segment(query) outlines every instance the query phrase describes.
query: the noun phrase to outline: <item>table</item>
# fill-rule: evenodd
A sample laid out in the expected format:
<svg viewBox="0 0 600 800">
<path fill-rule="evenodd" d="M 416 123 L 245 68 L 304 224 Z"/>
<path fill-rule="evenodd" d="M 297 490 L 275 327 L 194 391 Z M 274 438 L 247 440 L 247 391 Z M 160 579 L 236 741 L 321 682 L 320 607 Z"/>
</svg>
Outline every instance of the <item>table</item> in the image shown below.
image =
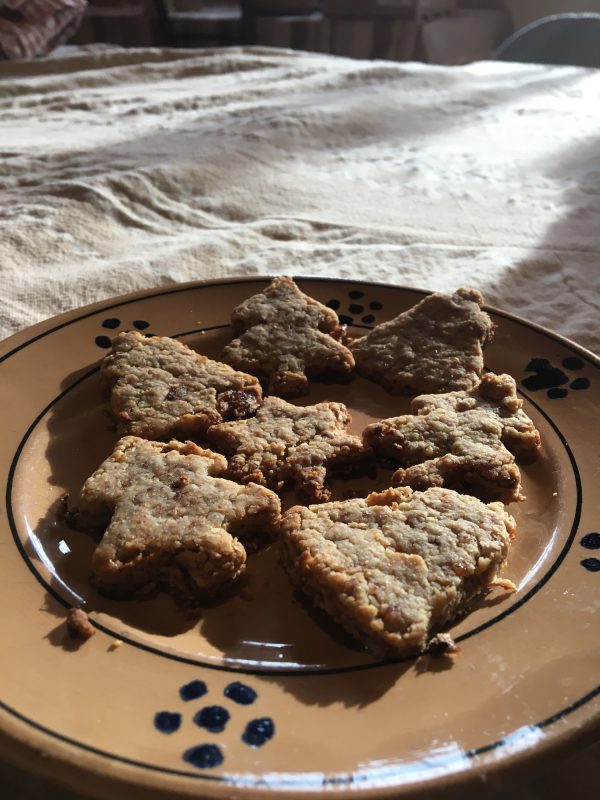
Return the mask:
<svg viewBox="0 0 600 800">
<path fill-rule="evenodd" d="M 56 313 L 131 290 L 228 275 L 285 274 L 355 277 L 446 291 L 461 285 L 475 285 L 492 304 L 554 329 L 596 352 L 600 350 L 599 125 L 600 73 L 581 69 L 484 62 L 458 68 L 354 60 L 254 47 L 195 51 L 93 47 L 64 50 L 46 61 L 4 63 L 0 69 L 0 338 Z M 514 791 L 517 798 L 593 797 L 599 790 L 598 746 Z M 0 764 L 0 783 L 14 800 L 71 796 Z"/>
</svg>

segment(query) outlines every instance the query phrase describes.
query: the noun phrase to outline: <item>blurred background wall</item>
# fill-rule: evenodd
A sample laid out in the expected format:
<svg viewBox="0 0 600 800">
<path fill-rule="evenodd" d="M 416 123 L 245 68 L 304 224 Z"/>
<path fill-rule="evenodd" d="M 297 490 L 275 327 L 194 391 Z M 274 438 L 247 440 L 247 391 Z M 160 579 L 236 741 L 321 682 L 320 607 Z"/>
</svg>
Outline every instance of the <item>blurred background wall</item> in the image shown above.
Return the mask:
<svg viewBox="0 0 600 800">
<path fill-rule="evenodd" d="M 216 46 L 247 43 L 331 53 L 345 56 L 399 60 L 420 60 L 433 63 L 459 64 L 491 57 L 496 48 L 510 33 L 537 18 L 565 11 L 600 11 L 600 0 L 124 0 L 90 0 L 83 24 L 73 39 L 73 43 L 109 42 L 128 47 L 169 46 Z"/>
<path fill-rule="evenodd" d="M 579 11 L 600 12 L 600 0 L 497 0 L 489 2 L 484 0 L 470 3 L 468 5 L 481 8 L 500 8 L 509 12 L 512 22 L 517 29 L 540 17 L 553 14 Z"/>
</svg>

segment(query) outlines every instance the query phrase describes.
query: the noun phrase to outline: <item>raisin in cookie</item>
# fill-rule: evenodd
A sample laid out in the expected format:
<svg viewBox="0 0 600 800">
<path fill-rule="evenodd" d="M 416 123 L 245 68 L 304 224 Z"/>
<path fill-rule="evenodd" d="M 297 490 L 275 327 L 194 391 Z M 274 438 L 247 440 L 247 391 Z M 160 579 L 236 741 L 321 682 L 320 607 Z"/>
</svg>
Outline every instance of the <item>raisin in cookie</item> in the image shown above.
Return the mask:
<svg viewBox="0 0 600 800">
<path fill-rule="evenodd" d="M 346 429 L 350 422 L 350 416 L 344 404 L 328 402 L 302 407 L 296 406 L 276 397 L 268 397 L 254 418 L 215 425 L 208 430 L 207 436 L 211 445 L 229 456 L 229 476 L 243 482 L 250 480 L 277 489 L 291 483 L 305 496 L 314 501 L 325 500 L 330 495 L 324 484 L 328 470 L 359 466 L 367 457 L 371 450 L 363 444 L 360 438 L 347 433 Z"/>
<path fill-rule="evenodd" d="M 269 393 L 285 397 L 299 396 L 308 392 L 308 376 L 332 379 L 348 376 L 354 367 L 354 359 L 350 351 L 331 335 L 339 332 L 339 321 L 335 312 L 301 292 L 290 277 L 278 277 L 262 292 L 251 297 L 234 309 L 231 317 L 233 330 L 237 337 L 226 346 L 222 354 L 223 360 L 237 369 L 247 370 L 259 376 L 268 386 Z"/>
<path fill-rule="evenodd" d="M 220 477 L 226 468 L 226 461 L 221 455 L 201 449 L 191 442 L 158 443 L 135 437 L 125 437 L 118 442 L 113 453 L 83 485 L 76 516 L 78 527 L 105 532 L 93 556 L 92 569 L 95 584 L 106 593 L 118 597 L 125 597 L 160 586 L 180 597 L 192 600 L 215 593 L 235 579 L 243 571 L 246 559 L 245 545 L 253 547 L 267 534 L 272 533 L 279 519 L 280 503 L 276 495 L 263 487 L 251 484 L 245 487 Z"/>
<path fill-rule="evenodd" d="M 422 493 L 400 488 L 358 499 L 306 507 L 296 506 L 283 514 L 280 537 L 283 563 L 293 583 L 376 655 L 406 655 L 425 650 L 431 635 L 466 610 L 470 600 L 488 587 L 504 564 L 514 532 L 514 520 L 506 514 L 501 503 L 485 505 L 478 500 L 446 489 L 434 488 Z"/>
<path fill-rule="evenodd" d="M 167 337 L 155 337 L 147 338 L 136 332 L 123 332 L 114 339 L 111 353 L 103 361 L 101 371 L 104 385 L 110 396 L 111 409 L 120 435 L 129 434 L 155 440 L 163 440 L 171 438 L 201 437 L 210 425 L 226 419 L 234 419 L 254 413 L 262 398 L 261 387 L 256 378 L 199 354 L 177 340 Z"/>
<path fill-rule="evenodd" d="M 485 409 L 476 409 L 458 413 L 450 410 L 436 409 L 425 415 L 406 415 L 382 420 L 367 426 L 363 432 L 363 439 L 378 456 L 402 467 L 392 477 L 393 485 L 407 485 L 420 491 L 434 486 L 442 486 L 477 496 L 486 501 L 500 500 L 506 503 L 524 499 L 521 490 L 521 476 L 513 455 L 502 443 L 503 426 L 496 415 Z"/>
<path fill-rule="evenodd" d="M 533 422 L 522 409 L 523 401 L 517 397 L 515 380 L 509 375 L 505 374 L 484 373 L 479 385 L 472 390 L 439 394 L 422 395 L 413 399 L 411 403 L 412 412 L 422 415 L 438 409 L 459 412 L 477 409 L 485 410 L 494 414 L 502 426 L 501 440 L 507 449 L 511 451 L 520 463 L 531 463 L 537 459 L 541 446 L 540 435 Z"/>
<path fill-rule="evenodd" d="M 380 383 L 392 394 L 417 394 L 427 392 L 435 393 L 470 389 L 478 384 L 483 368 L 482 348 L 492 339 L 493 326 L 489 316 L 481 308 L 484 299 L 477 290 L 459 288 L 452 296 L 438 293 L 428 296 L 412 308 L 389 321 L 377 326 L 365 336 L 355 340 L 349 345 L 356 360 L 356 369 L 363 376 Z"/>
</svg>

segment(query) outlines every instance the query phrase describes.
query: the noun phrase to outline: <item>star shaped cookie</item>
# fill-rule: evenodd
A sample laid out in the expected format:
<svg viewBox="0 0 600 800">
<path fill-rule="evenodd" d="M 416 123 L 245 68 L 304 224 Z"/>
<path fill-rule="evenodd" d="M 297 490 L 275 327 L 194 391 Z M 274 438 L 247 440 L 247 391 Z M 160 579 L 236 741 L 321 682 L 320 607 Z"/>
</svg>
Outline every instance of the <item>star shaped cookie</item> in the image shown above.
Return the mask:
<svg viewBox="0 0 600 800">
<path fill-rule="evenodd" d="M 370 453 L 370 448 L 364 445 L 360 438 L 347 433 L 346 429 L 350 422 L 350 416 L 344 404 L 328 402 L 302 407 L 296 406 L 276 397 L 267 397 L 254 418 L 215 425 L 208 430 L 207 437 L 212 446 L 226 454 L 229 459 L 229 475 L 236 480 L 257 482 L 275 489 L 291 484 L 305 496 L 316 501 L 324 500 L 330 497 L 324 483 L 329 471 L 355 467 L 362 463 Z"/>
<path fill-rule="evenodd" d="M 436 409 L 422 415 L 406 415 L 382 420 L 367 426 L 363 432 L 363 441 L 371 447 L 377 455 L 403 468 L 397 470 L 392 477 L 393 485 L 407 485 L 420 491 L 438 485 L 476 496 L 486 501 L 500 500 L 506 503 L 524 499 L 521 490 L 521 476 L 514 457 L 502 443 L 503 426 L 496 415 L 485 409 L 476 409 L 459 412 L 443 409 Z"/>
<path fill-rule="evenodd" d="M 423 415 L 435 410 L 447 410 L 459 413 L 470 410 L 484 410 L 493 413 L 502 426 L 501 441 L 520 463 L 532 463 L 538 457 L 541 446 L 540 435 L 533 422 L 522 409 L 523 401 L 517 396 L 515 380 L 508 374 L 497 375 L 490 372 L 483 375 L 479 384 L 471 390 L 441 394 L 422 395 L 412 399 L 411 406 L 413 413 Z"/>
</svg>

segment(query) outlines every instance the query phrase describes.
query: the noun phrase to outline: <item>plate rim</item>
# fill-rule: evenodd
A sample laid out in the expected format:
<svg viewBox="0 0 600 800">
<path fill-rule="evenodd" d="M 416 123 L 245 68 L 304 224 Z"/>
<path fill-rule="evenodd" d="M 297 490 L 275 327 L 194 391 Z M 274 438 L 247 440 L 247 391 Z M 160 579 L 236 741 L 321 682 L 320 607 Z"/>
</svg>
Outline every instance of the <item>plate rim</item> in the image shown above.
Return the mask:
<svg viewBox="0 0 600 800">
<path fill-rule="evenodd" d="M 85 777 L 92 772 L 100 772 L 107 758 L 118 761 L 112 754 L 103 752 L 51 732 L 0 701 L 0 708 L 11 717 L 7 725 L 0 719 L 0 747 L 4 737 L 9 737 L 11 747 L 1 747 L 2 756 L 35 774 L 69 785 L 79 791 L 91 791 Z M 600 706 L 582 726 L 560 730 L 554 728 L 550 737 L 545 737 L 531 746 L 504 754 L 502 758 L 479 764 L 471 761 L 470 768 L 402 784 L 383 786 L 351 787 L 348 783 L 330 788 L 362 797 L 418 796 L 444 786 L 455 789 L 480 780 L 480 772 L 496 777 L 512 773 L 551 753 L 562 752 L 570 745 L 574 747 L 580 741 L 591 740 L 595 730 L 600 728 Z M 267 282 L 280 273 L 211 278 L 180 283 L 167 287 L 152 287 L 121 295 L 116 295 L 54 315 L 16 332 L 0 341 L 0 364 L 32 343 L 65 327 L 100 312 L 148 298 L 164 296 L 207 286 Z M 546 327 L 513 313 L 485 303 L 486 311 L 530 328 L 580 355 L 596 368 L 600 368 L 600 358 L 593 351 Z M 325 276 L 293 275 L 293 280 L 378 287 L 408 292 L 424 296 L 431 294 L 431 290 L 394 283 Z M 224 775 L 222 781 L 212 781 L 247 797 L 275 796 L 276 792 L 286 797 L 315 797 L 319 789 L 290 790 L 256 786 L 237 786 Z M 117 770 L 103 775 L 119 791 L 142 790 L 146 793 L 151 788 L 139 779 L 140 769 L 149 768 L 145 764 L 121 758 L 127 765 L 126 770 L 133 768 L 137 774 L 123 774 Z M 545 728 L 577 711 L 600 694 L 599 685 L 578 699 L 535 725 Z M 40 753 L 48 754 L 48 768 L 54 760 L 70 777 L 55 778 L 51 769 L 31 768 L 31 762 L 24 753 Z M 94 767 L 82 767 L 73 763 L 69 749 L 73 747 L 88 749 L 88 754 L 102 760 Z M 509 744 L 503 739 L 477 748 L 468 758 L 477 758 L 487 752 L 502 750 Z M 188 797 L 193 791 L 162 787 L 161 797 Z M 18 736 L 16 720 L 36 730 L 36 734 Z M 191 778 L 211 777 L 200 773 L 184 773 Z M 177 770 L 162 770 L 179 774 Z"/>
</svg>

